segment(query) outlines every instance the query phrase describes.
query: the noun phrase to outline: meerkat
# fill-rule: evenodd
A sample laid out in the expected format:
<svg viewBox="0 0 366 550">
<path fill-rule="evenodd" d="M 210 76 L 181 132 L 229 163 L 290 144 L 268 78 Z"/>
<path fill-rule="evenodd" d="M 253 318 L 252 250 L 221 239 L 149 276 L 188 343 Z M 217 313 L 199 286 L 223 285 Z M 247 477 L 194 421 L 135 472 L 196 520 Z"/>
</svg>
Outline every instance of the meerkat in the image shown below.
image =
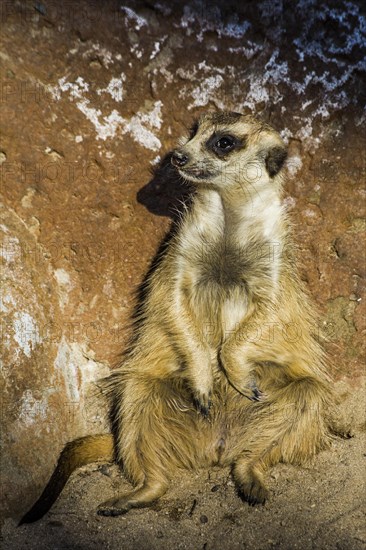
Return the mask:
<svg viewBox="0 0 366 550">
<path fill-rule="evenodd" d="M 230 112 L 220 112 L 203 115 L 171 156 L 171 162 L 181 177 L 195 188 L 191 204 L 182 215 L 172 238 L 147 279 L 136 325 L 136 333 L 120 367 L 112 372 L 104 383 L 110 404 L 113 435 L 88 436 L 68 444 L 62 453 L 55 471 L 39 500 L 20 523 L 36 521 L 50 508 L 75 468 L 97 460 L 116 461 L 134 486 L 133 490 L 101 504 L 98 509 L 99 515 L 118 516 L 133 508 L 150 505 L 165 493 L 171 480 L 180 468 L 197 469 L 218 465 L 230 467 L 239 496 L 252 505 L 265 503 L 267 496 L 263 473 L 279 461 L 302 464 L 328 445 L 333 434 L 348 435 L 340 420 L 335 421 L 334 398 L 323 351 L 316 337 L 318 326 L 317 316 L 299 277 L 294 256 L 289 223 L 281 199 L 286 147 L 276 130 L 252 117 Z"/>
</svg>

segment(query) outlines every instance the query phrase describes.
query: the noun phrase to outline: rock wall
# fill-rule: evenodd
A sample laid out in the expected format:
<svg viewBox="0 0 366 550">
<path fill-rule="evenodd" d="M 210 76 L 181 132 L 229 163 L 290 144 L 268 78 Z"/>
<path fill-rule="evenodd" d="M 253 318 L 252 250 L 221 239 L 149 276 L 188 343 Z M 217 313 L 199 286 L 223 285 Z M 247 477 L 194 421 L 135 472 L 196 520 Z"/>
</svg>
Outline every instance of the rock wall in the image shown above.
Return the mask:
<svg viewBox="0 0 366 550">
<path fill-rule="evenodd" d="M 105 429 L 105 408 L 93 383 L 114 365 L 126 341 L 133 294 L 166 231 L 181 193 L 178 185 L 167 187 L 163 178 L 152 176 L 152 171 L 201 112 L 217 108 L 257 114 L 277 128 L 290 147 L 285 201 L 296 228 L 303 275 L 321 310 L 334 376 L 348 387 L 359 384 L 365 357 L 361 342 L 365 332 L 365 260 L 362 243 L 365 232 L 365 56 L 365 19 L 358 1 L 315 2 L 311 0 L 246 2 L 143 2 L 47 1 L 2 2 L 1 7 L 2 35 L 1 140 L 0 155 L 3 204 L 1 228 L 3 237 L 2 364 L 1 368 L 3 443 L 1 474 L 6 514 L 19 516 L 39 494 L 65 442 L 77 436 Z"/>
</svg>

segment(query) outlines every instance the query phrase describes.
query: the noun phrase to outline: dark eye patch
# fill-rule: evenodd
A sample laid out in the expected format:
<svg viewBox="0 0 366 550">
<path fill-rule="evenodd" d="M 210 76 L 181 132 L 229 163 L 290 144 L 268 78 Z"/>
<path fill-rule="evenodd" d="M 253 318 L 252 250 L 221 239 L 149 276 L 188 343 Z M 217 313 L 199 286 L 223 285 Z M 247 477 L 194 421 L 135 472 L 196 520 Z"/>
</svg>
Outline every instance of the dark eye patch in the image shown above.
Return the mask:
<svg viewBox="0 0 366 550">
<path fill-rule="evenodd" d="M 206 144 L 207 149 L 215 153 L 217 156 L 222 157 L 227 155 L 234 150 L 236 150 L 245 147 L 245 139 L 243 138 L 239 139 L 239 138 L 229 133 L 223 132 L 215 132 L 209 139 Z"/>
</svg>

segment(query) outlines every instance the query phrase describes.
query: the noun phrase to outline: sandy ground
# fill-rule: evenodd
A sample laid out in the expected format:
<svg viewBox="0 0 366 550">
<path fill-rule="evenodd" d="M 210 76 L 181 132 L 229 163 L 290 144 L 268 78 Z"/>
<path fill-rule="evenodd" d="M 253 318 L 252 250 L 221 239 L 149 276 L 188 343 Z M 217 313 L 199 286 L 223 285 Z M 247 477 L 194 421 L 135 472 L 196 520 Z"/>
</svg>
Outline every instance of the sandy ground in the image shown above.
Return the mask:
<svg viewBox="0 0 366 550">
<path fill-rule="evenodd" d="M 96 464 L 75 472 L 52 510 L 38 523 L 17 527 L 13 520 L 6 520 L 2 535 L 2 549 L 80 550 L 85 549 L 161 549 L 208 550 L 249 548 L 253 550 L 280 549 L 355 550 L 366 549 L 365 509 L 365 465 L 366 449 L 365 442 L 364 389 L 360 388 L 345 398 L 344 407 L 354 426 L 354 438 L 347 440 L 336 439 L 331 449 L 323 452 L 308 467 L 300 468 L 282 464 L 272 469 L 267 480 L 271 495 L 265 506 L 251 508 L 237 497 L 229 470 L 213 468 L 208 471 L 182 472 L 178 479 L 174 479 L 168 492 L 153 508 L 130 511 L 127 515 L 114 518 L 100 517 L 95 514 L 97 505 L 120 491 L 129 491 L 129 485 L 122 477 L 117 466 Z"/>
</svg>

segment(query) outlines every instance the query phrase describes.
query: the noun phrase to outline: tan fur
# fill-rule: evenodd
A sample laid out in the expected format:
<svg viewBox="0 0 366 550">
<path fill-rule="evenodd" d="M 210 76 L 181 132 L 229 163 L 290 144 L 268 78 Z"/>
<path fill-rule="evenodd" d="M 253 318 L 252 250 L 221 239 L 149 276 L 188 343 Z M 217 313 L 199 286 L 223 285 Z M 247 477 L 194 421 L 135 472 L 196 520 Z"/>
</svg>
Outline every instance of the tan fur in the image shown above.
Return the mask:
<svg viewBox="0 0 366 550">
<path fill-rule="evenodd" d="M 136 334 L 122 364 L 106 381 L 116 438 L 116 457 L 128 478 L 136 487 L 132 492 L 102 504 L 98 513 L 105 515 L 119 515 L 134 507 L 149 505 L 166 491 L 170 480 L 180 468 L 202 468 L 215 464 L 230 466 L 240 495 L 251 504 L 263 503 L 267 497 L 262 475 L 268 467 L 280 461 L 301 464 L 329 444 L 334 401 L 322 350 L 315 336 L 318 330 L 318 321 L 297 274 L 288 221 L 280 201 L 282 188 L 282 165 L 285 158 L 284 143 L 273 129 L 251 117 L 228 113 L 215 113 L 201 117 L 198 128 L 172 158 L 181 176 L 196 187 L 191 208 L 184 213 L 175 233 L 155 269 L 148 278 L 136 325 Z M 235 146 L 227 155 L 216 149 L 222 136 L 235 136 Z M 189 161 L 179 167 L 185 156 Z"/>
</svg>

